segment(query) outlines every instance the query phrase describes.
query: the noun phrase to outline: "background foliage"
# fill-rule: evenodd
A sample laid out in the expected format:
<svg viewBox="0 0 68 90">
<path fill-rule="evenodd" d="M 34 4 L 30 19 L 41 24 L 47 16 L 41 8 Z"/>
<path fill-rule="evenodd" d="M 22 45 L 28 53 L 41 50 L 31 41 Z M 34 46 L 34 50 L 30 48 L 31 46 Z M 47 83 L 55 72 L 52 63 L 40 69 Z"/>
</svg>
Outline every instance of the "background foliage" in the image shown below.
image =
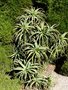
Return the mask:
<svg viewBox="0 0 68 90">
<path fill-rule="evenodd" d="M 55 23 L 59 25 L 58 28 L 61 32 L 63 32 L 67 31 L 68 27 L 68 11 L 67 13 L 68 9 L 68 0 L 34 0 L 32 1 L 37 1 L 38 2 L 37 6 L 38 5 L 38 7 L 42 7 L 44 9 L 45 9 L 45 10 L 47 13 L 47 22 L 51 23 L 49 24 L 54 24 Z M 45 6 L 45 4 L 47 8 L 44 8 Z M 39 4 L 42 3 L 41 6 Z M 43 7 L 42 6 L 43 4 Z"/>
<path fill-rule="evenodd" d="M 20 90 L 19 79 L 18 81 L 17 79 L 11 80 L 9 76 L 4 74 L 3 72 L 0 72 L 0 90 L 16 90 L 14 89 L 19 90 Z"/>
<path fill-rule="evenodd" d="M 15 80 L 11 80 L 10 77 L 7 76 L 7 79 L 6 76 L 7 75 L 3 74 L 9 71 L 10 71 L 13 61 L 12 63 L 12 59 L 9 58 L 9 57 L 12 53 L 13 52 L 13 48 L 12 43 L 14 42 L 12 42 L 14 30 L 13 30 L 15 22 L 16 17 L 22 14 L 23 13 L 23 9 L 21 8 L 26 7 L 28 7 L 26 6 L 30 7 L 32 3 L 31 0 L 0 0 L 0 89 L 3 90 L 20 90 L 19 86 L 20 86 L 17 82 L 19 81 Z"/>
<path fill-rule="evenodd" d="M 10 52 L 14 51 L 13 50 L 12 42 L 14 30 L 13 30 L 15 22 L 16 17 L 22 14 L 23 12 L 22 8 L 28 6 L 28 7 L 32 4 L 31 0 L 0 0 L 0 62 L 3 61 L 5 61 L 7 64 L 8 60 L 9 60 L 10 63 L 10 61 L 8 57 L 7 55 L 10 55 Z"/>
<path fill-rule="evenodd" d="M 68 61 L 65 61 L 61 68 L 61 69 L 60 73 L 64 75 L 68 76 Z"/>
</svg>

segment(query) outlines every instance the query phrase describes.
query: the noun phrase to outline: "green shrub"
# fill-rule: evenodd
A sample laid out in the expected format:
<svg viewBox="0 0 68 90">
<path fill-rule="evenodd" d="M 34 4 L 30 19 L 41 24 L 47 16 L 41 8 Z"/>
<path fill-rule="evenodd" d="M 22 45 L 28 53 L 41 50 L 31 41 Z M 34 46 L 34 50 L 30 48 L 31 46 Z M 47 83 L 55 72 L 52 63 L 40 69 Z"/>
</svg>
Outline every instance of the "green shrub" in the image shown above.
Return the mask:
<svg viewBox="0 0 68 90">
<path fill-rule="evenodd" d="M 68 76 L 68 61 L 65 61 L 61 68 L 61 73 L 64 75 Z"/>
<path fill-rule="evenodd" d="M 12 42 L 12 39 L 13 35 L 12 37 L 14 24 L 14 22 L 15 24 L 14 19 L 17 19 L 15 18 L 23 13 L 23 9 L 24 7 L 28 7 L 32 5 L 32 1 L 30 0 L 9 0 L 11 1 L 7 0 L 0 0 L 0 42 L 4 43 L 2 44 L 7 44 Z"/>
<path fill-rule="evenodd" d="M 8 16 L 8 18 L 13 19 L 17 18 L 15 17 L 22 14 L 23 13 L 23 9 L 22 8 L 26 7 L 30 7 L 32 5 L 32 1 L 30 0 L 9 0 L 11 1 L 7 0 L 3 1 L 3 0 L 1 2 L 1 6 L 0 4 L 1 8 L 0 7 L 1 11 L 0 12 L 4 15 Z"/>
<path fill-rule="evenodd" d="M 68 25 L 68 24 L 67 17 L 68 19 L 68 14 L 67 9 L 68 11 L 68 5 L 67 7 L 68 1 L 66 0 L 59 0 L 61 1 L 57 0 L 58 1 L 54 0 L 49 0 L 48 13 L 48 19 L 51 24 L 56 23 L 60 25 L 58 27 L 61 32 L 63 32 L 67 31 L 68 27 L 67 29 Z"/>
<path fill-rule="evenodd" d="M 12 62 L 12 60 L 8 58 L 8 53 L 10 55 L 7 47 L 6 49 L 2 46 L 0 46 L 0 71 L 2 71 L 6 72 L 10 71 Z M 8 45 L 8 47 L 9 47 L 9 46 Z M 11 51 L 11 50 L 10 49 L 10 51 Z"/>
<path fill-rule="evenodd" d="M 2 46 L 5 50 L 6 55 L 9 57 L 10 57 L 10 56 L 13 52 L 14 46 L 11 44 L 7 44 L 9 45 L 2 45 Z"/>
<path fill-rule="evenodd" d="M 0 90 L 20 90 L 21 87 L 19 83 L 19 80 L 15 79 L 11 80 L 9 76 L 4 74 L 5 73 L 0 73 Z"/>
<path fill-rule="evenodd" d="M 67 21 L 68 15 L 68 11 L 67 13 L 68 9 L 68 0 L 35 0 L 33 1 L 37 1 L 44 4 L 44 6 L 45 4 L 47 8 L 45 9 L 47 17 L 47 20 L 51 25 L 55 23 L 58 24 L 58 27 L 57 27 L 60 32 L 64 32 L 68 30 L 68 19 Z M 40 6 L 39 4 L 40 8 L 42 7 L 45 8 L 42 6 L 41 5 L 41 3 Z"/>
<path fill-rule="evenodd" d="M 0 42 L 2 42 L 2 44 L 5 44 L 3 45 L 11 43 L 12 41 L 12 31 L 13 27 L 12 26 L 11 21 L 7 20 L 2 14 L 0 17 Z"/>
</svg>

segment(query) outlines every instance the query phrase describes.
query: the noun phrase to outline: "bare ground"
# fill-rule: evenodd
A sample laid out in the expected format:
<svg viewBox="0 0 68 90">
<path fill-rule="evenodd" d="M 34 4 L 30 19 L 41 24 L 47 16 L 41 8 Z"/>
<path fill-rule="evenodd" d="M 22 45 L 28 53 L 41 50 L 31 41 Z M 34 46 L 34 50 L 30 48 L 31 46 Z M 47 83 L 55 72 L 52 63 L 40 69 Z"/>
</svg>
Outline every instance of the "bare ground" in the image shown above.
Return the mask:
<svg viewBox="0 0 68 90">
<path fill-rule="evenodd" d="M 68 90 L 68 77 L 66 76 L 61 75 L 57 73 L 54 71 L 55 67 L 54 65 L 49 65 L 47 68 L 47 69 L 46 73 L 47 71 L 46 75 L 50 75 L 51 76 L 53 80 L 52 87 L 51 86 L 50 90 Z"/>
<path fill-rule="evenodd" d="M 52 75 L 55 81 L 54 80 L 54 84 L 51 89 L 52 90 L 68 90 L 68 77 L 64 76 L 61 75 L 56 73 L 57 72 L 52 72 Z"/>
</svg>

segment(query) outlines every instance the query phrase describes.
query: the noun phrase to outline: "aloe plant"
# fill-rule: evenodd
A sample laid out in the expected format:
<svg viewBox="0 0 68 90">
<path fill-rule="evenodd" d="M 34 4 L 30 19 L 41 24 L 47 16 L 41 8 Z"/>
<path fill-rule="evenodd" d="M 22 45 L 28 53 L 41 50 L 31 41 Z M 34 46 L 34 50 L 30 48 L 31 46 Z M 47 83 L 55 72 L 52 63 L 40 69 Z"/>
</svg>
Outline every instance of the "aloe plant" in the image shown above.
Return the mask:
<svg viewBox="0 0 68 90">
<path fill-rule="evenodd" d="M 20 54 L 18 50 L 14 50 L 16 51 L 9 57 L 12 58 L 14 60 L 19 59 L 20 58 Z"/>
<path fill-rule="evenodd" d="M 37 29 L 36 32 L 33 33 L 31 36 L 29 37 L 34 40 L 34 39 L 39 42 L 41 45 L 47 45 L 47 46 L 50 46 L 50 43 L 51 45 L 53 44 L 56 43 L 57 40 L 59 39 L 60 33 L 58 30 L 54 29 L 54 27 L 55 25 L 52 25 L 51 27 L 47 23 L 46 24 L 44 22 L 41 22 L 40 25 L 36 25 L 36 27 Z M 51 43 L 53 43 L 51 44 Z"/>
<path fill-rule="evenodd" d="M 44 25 L 44 21 L 43 23 L 42 21 L 40 25 L 36 25 L 36 29 L 38 29 L 33 33 L 32 34 L 30 37 L 30 39 L 34 39 L 33 40 L 35 39 L 38 43 L 39 42 L 40 45 L 45 45 L 46 41 L 45 43 L 46 37 L 45 32 L 46 34 L 46 28 L 48 28 Z"/>
<path fill-rule="evenodd" d="M 31 79 L 32 80 L 27 81 L 27 86 L 30 86 L 30 88 L 34 87 L 34 86 L 39 89 L 43 90 L 48 88 L 49 87 L 51 82 L 50 77 L 46 77 L 42 76 L 44 77 L 38 76 L 40 77 L 37 76 Z"/>
<path fill-rule="evenodd" d="M 63 48 L 63 46 L 67 46 L 68 44 L 68 38 L 65 36 L 68 35 L 68 32 L 63 33 L 61 36 L 60 36 L 58 44 L 62 46 Z"/>
<path fill-rule="evenodd" d="M 42 62 L 43 59 L 44 61 L 48 60 L 47 50 L 48 52 L 49 50 L 50 49 L 46 46 L 42 46 L 38 45 L 36 41 L 35 42 L 34 44 L 28 43 L 22 46 L 23 50 L 23 51 L 27 53 L 27 60 L 32 61 L 32 63 L 37 62 L 39 63 Z"/>
<path fill-rule="evenodd" d="M 66 36 L 68 33 L 68 32 L 64 32 L 66 33 L 61 34 L 57 42 L 56 41 L 56 45 L 55 43 L 51 48 L 51 52 L 52 50 L 50 57 L 53 57 L 54 59 L 59 57 L 60 56 L 64 55 L 62 54 L 66 55 L 66 50 L 68 47 L 68 38 Z"/>
<path fill-rule="evenodd" d="M 17 18 L 19 21 L 19 23 L 17 24 L 15 28 L 16 32 L 15 35 L 15 42 L 16 42 L 18 46 L 22 44 L 30 41 L 29 37 L 33 34 L 32 33 L 36 31 L 35 27 L 36 29 L 36 25 L 38 25 L 41 21 L 45 15 L 41 12 L 44 12 L 39 9 L 32 8 L 30 9 L 25 9 L 25 15 L 20 16 Z"/>
<path fill-rule="evenodd" d="M 25 12 L 31 21 L 32 23 L 33 24 L 37 22 L 37 24 L 42 20 L 44 20 L 45 16 L 43 12 L 43 10 L 39 9 L 41 8 L 36 9 L 32 7 L 31 9 L 25 9 Z"/>
<path fill-rule="evenodd" d="M 20 79 L 25 81 L 32 78 L 36 73 L 37 75 L 37 72 L 39 65 L 36 63 L 33 64 L 29 62 L 27 62 L 24 60 L 18 60 L 16 62 L 17 64 L 14 68 L 13 70 L 18 72 L 16 72 L 16 77 L 17 75 Z"/>
<path fill-rule="evenodd" d="M 15 42 L 19 41 L 18 42 L 18 44 L 25 43 L 27 42 L 28 38 L 28 37 L 30 34 L 33 28 L 34 27 L 30 24 L 32 23 L 28 21 L 28 17 L 27 19 L 26 17 L 24 21 L 20 21 L 20 22 L 21 23 L 17 24 L 15 30 L 16 28 L 15 38 Z"/>
<path fill-rule="evenodd" d="M 64 55 L 68 54 L 68 52 L 66 52 L 68 47 L 68 36 L 67 38 L 68 32 L 66 32 L 62 34 L 57 30 L 55 29 L 56 25 L 57 24 L 55 24 L 51 26 L 46 23 L 44 19 L 45 16 L 42 10 L 41 12 L 40 9 L 30 8 L 32 9 L 25 9 L 25 14 L 19 17 L 18 18 L 19 22 L 16 26 L 15 41 L 16 43 L 15 44 L 18 50 L 19 51 L 15 53 L 11 56 L 15 58 L 14 63 L 14 69 L 13 69 L 15 72 L 17 76 L 18 77 L 23 80 L 24 80 L 26 84 L 32 88 L 34 86 L 35 86 L 39 89 L 43 90 L 45 88 L 43 87 L 48 87 L 49 85 L 50 80 L 48 76 L 48 78 L 44 77 L 38 76 L 38 72 L 37 71 L 39 68 L 38 63 L 39 64 L 44 63 L 44 61 L 49 61 L 49 59 L 51 63 L 52 60 L 55 60 L 61 56 Z M 38 64 L 36 64 L 37 62 Z"/>
</svg>

